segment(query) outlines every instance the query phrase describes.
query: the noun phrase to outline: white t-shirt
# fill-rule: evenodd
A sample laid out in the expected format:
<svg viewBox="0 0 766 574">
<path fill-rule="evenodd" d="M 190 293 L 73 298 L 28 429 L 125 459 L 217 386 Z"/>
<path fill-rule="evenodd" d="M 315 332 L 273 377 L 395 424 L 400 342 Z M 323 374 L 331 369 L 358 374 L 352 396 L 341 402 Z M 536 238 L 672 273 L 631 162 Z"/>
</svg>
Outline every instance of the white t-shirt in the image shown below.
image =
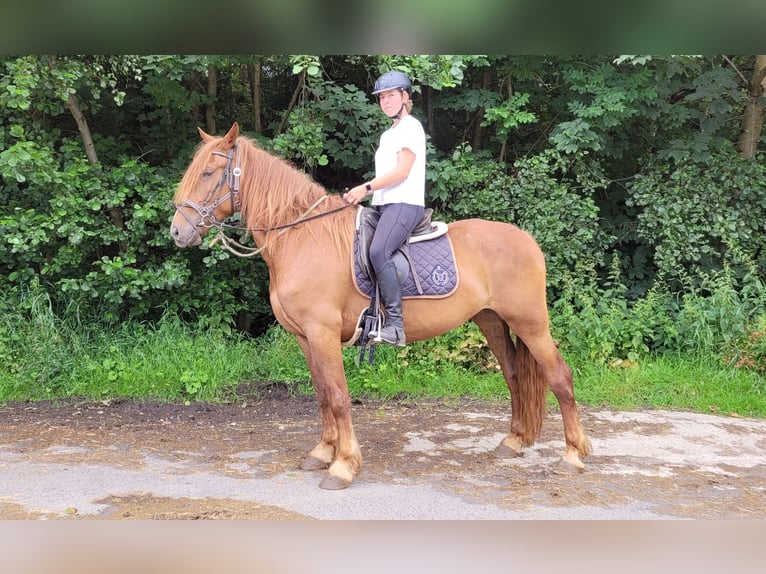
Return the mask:
<svg viewBox="0 0 766 574">
<path fill-rule="evenodd" d="M 406 147 L 416 156 L 408 177 L 399 184 L 374 191 L 371 205 L 380 205 L 394 203 L 404 203 L 425 206 L 426 147 L 425 142 L 425 134 L 420 121 L 408 114 L 401 119 L 397 125 L 388 129 L 381 135 L 379 146 L 375 154 L 375 164 L 376 176 L 384 174 L 397 166 L 397 153 Z"/>
</svg>

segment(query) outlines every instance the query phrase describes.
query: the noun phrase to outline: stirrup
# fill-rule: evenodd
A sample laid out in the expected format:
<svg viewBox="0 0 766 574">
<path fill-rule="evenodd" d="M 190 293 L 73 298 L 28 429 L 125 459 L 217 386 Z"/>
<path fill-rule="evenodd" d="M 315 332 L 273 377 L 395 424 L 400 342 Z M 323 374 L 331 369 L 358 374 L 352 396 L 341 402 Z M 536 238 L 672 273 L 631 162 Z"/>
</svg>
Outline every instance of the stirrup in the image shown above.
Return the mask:
<svg viewBox="0 0 766 574">
<path fill-rule="evenodd" d="M 403 330 L 390 326 L 384 326 L 378 331 L 373 331 L 369 334 L 371 343 L 374 344 L 384 343 L 396 346 L 404 347 L 406 344 L 406 339 Z"/>
</svg>

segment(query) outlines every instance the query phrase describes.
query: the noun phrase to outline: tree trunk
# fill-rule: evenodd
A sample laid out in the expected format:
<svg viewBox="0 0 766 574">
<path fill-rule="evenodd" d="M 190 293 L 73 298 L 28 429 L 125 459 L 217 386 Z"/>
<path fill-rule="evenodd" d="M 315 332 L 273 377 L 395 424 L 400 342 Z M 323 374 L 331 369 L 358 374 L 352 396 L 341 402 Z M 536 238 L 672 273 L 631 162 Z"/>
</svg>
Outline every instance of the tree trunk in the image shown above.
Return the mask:
<svg viewBox="0 0 766 574">
<path fill-rule="evenodd" d="M 428 132 L 432 141 L 436 144 L 437 140 L 436 127 L 434 119 L 433 98 L 433 88 L 430 86 L 425 86 L 424 99 L 424 103 Z"/>
<path fill-rule="evenodd" d="M 306 70 L 304 69 L 299 76 L 298 83 L 293 93 L 290 101 L 279 126 L 276 135 L 283 133 L 288 121 L 290 114 L 296 103 L 299 95 L 303 89 L 305 84 Z"/>
<path fill-rule="evenodd" d="M 202 94 L 202 74 L 198 71 L 194 71 L 194 78 L 192 82 L 191 90 L 197 94 Z M 192 106 L 192 114 L 195 127 L 200 125 L 200 106 L 198 102 L 201 98 L 199 95 L 194 101 L 196 102 Z"/>
<path fill-rule="evenodd" d="M 764 119 L 764 109 L 759 100 L 764 96 L 764 90 L 766 86 L 766 55 L 757 55 L 753 73 L 748 88 L 748 98 L 744 113 L 738 147 L 741 156 L 745 158 L 751 158 L 755 156 L 763 127 Z"/>
<path fill-rule="evenodd" d="M 98 167 L 99 161 L 88 123 L 73 94 L 69 94 L 66 101 L 66 106 L 72 115 L 76 122 L 85 147 L 86 156 L 90 164 Z M 122 210 L 118 207 L 113 207 L 108 209 L 109 215 L 114 225 L 119 229 L 123 230 L 125 227 Z M 118 242 L 121 253 L 127 251 L 127 243 L 122 240 Z M 97 171 L 101 172 L 100 166 Z"/>
<path fill-rule="evenodd" d="M 502 142 L 498 161 L 501 163 L 505 163 L 506 159 L 507 147 L 508 139 L 508 135 L 506 135 Z M 512 98 L 514 92 L 513 89 L 513 82 L 510 73 L 507 78 L 508 86 L 508 99 Z"/>
<path fill-rule="evenodd" d="M 208 134 L 215 135 L 216 133 L 216 121 L 215 116 L 216 114 L 215 103 L 217 95 L 217 67 L 213 64 L 208 64 L 208 83 L 207 92 L 208 100 L 206 108 L 206 128 Z"/>
<path fill-rule="evenodd" d="M 261 111 L 262 103 L 261 99 L 262 81 L 261 73 L 262 69 L 262 63 L 261 56 L 256 56 L 254 62 L 248 65 L 248 69 L 251 80 L 251 89 L 253 104 L 254 131 L 260 135 L 263 131 L 262 115 Z"/>
<path fill-rule="evenodd" d="M 474 151 L 481 149 L 485 130 L 482 125 L 485 113 L 485 109 L 482 105 L 479 109 L 476 114 L 472 140 L 472 148 Z M 491 77 L 491 71 L 487 68 L 482 69 L 480 89 L 483 90 L 488 90 L 490 85 Z"/>
<path fill-rule="evenodd" d="M 95 166 L 99 164 L 98 158 L 87 120 L 81 110 L 73 94 L 69 94 L 65 105 L 72 115 L 76 122 L 84 144 L 86 155 L 90 164 Z"/>
</svg>

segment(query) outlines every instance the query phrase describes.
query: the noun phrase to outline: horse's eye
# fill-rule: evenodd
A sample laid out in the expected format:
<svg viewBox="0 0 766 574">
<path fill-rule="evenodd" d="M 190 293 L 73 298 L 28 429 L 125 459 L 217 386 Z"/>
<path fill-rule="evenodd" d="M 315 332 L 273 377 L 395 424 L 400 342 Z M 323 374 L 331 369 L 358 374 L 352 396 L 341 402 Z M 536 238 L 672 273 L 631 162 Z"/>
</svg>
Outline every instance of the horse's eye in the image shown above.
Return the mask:
<svg viewBox="0 0 766 574">
<path fill-rule="evenodd" d="M 213 175 L 214 171 L 211 169 L 207 168 L 202 172 L 203 177 L 207 178 Z"/>
</svg>

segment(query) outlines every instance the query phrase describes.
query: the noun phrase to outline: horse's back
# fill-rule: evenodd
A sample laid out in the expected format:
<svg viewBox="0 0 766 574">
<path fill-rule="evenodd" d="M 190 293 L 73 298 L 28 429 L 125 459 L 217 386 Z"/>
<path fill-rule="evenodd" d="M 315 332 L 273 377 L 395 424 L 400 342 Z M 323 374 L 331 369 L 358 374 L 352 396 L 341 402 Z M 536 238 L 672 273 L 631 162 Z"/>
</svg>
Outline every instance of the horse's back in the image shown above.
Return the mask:
<svg viewBox="0 0 766 574">
<path fill-rule="evenodd" d="M 520 269 L 538 269 L 545 273 L 545 260 L 544 255 L 537 242 L 531 234 L 512 224 L 501 222 L 479 219 L 466 219 L 453 222 L 449 224 L 449 234 L 452 239 L 457 258 L 462 261 L 479 258 L 491 265 L 507 264 Z"/>
</svg>

